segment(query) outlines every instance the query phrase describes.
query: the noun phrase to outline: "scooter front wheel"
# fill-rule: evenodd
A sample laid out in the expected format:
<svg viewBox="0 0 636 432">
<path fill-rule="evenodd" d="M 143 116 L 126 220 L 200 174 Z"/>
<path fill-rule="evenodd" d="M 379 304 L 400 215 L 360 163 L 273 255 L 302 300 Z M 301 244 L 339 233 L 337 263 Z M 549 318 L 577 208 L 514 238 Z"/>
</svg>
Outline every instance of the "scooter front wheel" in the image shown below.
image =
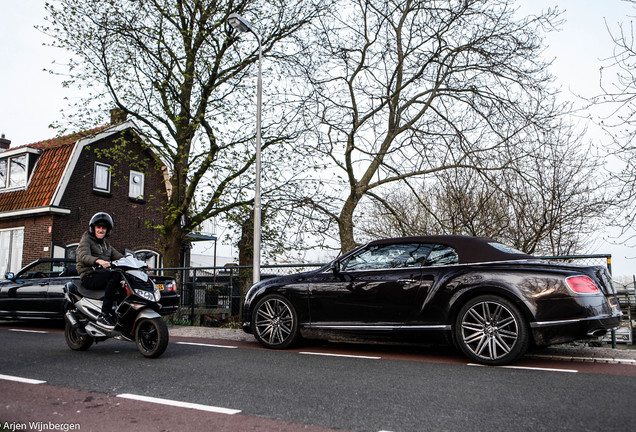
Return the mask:
<svg viewBox="0 0 636 432">
<path fill-rule="evenodd" d="M 136 324 L 135 339 L 139 352 L 146 357 L 151 358 L 159 357 L 166 349 L 168 344 L 169 336 L 167 325 L 162 318 L 153 318 L 151 319 L 142 319 Z"/>
<path fill-rule="evenodd" d="M 65 326 L 65 337 L 67 344 L 72 350 L 81 351 L 87 350 L 93 343 L 93 339 L 85 333 L 81 335 L 77 326 L 73 326 L 67 322 Z"/>
</svg>

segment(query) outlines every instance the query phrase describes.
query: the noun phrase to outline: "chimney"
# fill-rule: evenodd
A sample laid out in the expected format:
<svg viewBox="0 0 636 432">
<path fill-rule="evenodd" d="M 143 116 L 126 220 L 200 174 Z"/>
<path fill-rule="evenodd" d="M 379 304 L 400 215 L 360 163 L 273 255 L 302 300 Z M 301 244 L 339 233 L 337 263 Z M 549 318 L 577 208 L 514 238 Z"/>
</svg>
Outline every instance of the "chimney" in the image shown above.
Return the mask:
<svg viewBox="0 0 636 432">
<path fill-rule="evenodd" d="M 123 110 L 119 108 L 114 108 L 110 110 L 111 121 L 109 122 L 112 124 L 122 123 L 122 122 L 126 121 L 127 117 L 127 113 Z"/>
<path fill-rule="evenodd" d="M 5 138 L 5 134 L 2 134 L 0 140 L 0 151 L 7 151 L 11 143 L 11 141 Z"/>
</svg>

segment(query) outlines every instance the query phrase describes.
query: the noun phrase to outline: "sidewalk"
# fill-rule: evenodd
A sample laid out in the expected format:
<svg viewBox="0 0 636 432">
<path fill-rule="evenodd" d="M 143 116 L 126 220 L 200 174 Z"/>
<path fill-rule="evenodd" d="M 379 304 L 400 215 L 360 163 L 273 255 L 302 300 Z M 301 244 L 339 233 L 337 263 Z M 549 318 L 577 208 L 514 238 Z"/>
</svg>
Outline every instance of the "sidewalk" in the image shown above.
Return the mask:
<svg viewBox="0 0 636 432">
<path fill-rule="evenodd" d="M 636 345 L 618 344 L 616 349 L 611 348 L 611 345 L 604 345 L 600 347 L 595 347 L 583 342 L 574 342 L 566 344 L 556 345 L 538 349 L 528 353 L 526 357 L 567 361 L 593 362 L 604 363 L 636 365 Z M 181 337 L 195 337 L 250 342 L 256 341 L 253 336 L 244 332 L 240 329 L 232 329 L 192 326 L 169 326 L 170 336 Z"/>
</svg>

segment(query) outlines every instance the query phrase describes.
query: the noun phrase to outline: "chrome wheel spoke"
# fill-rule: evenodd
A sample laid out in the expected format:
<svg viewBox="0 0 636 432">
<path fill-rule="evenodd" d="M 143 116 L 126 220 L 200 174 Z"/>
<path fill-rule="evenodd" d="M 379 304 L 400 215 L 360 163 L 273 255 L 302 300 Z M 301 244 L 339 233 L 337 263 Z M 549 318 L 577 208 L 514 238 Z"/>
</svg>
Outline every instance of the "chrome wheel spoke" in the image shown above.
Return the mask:
<svg viewBox="0 0 636 432">
<path fill-rule="evenodd" d="M 284 302 L 276 298 L 272 298 L 262 303 L 256 311 L 256 320 L 255 324 L 256 330 L 261 338 L 270 344 L 275 345 L 283 343 L 291 335 L 293 327 L 293 316 L 292 312 Z"/>
<path fill-rule="evenodd" d="M 504 305 L 493 301 L 484 301 L 475 304 L 466 311 L 461 321 L 461 332 L 463 343 L 477 357 L 490 360 L 496 360 L 511 352 L 519 337 L 519 327 L 513 312 Z"/>
</svg>

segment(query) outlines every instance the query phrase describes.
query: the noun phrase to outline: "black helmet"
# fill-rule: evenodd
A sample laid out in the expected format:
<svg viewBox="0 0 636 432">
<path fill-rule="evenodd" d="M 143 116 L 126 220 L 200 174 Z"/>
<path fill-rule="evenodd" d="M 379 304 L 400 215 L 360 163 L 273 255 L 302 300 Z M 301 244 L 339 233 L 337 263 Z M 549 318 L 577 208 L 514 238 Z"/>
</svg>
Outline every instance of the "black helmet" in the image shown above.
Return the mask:
<svg viewBox="0 0 636 432">
<path fill-rule="evenodd" d="M 92 217 L 89 223 L 89 231 L 91 235 L 95 236 L 94 225 L 105 225 L 107 228 L 106 237 L 109 236 L 114 226 L 113 220 L 111 216 L 107 213 L 103 212 L 98 212 Z"/>
</svg>

